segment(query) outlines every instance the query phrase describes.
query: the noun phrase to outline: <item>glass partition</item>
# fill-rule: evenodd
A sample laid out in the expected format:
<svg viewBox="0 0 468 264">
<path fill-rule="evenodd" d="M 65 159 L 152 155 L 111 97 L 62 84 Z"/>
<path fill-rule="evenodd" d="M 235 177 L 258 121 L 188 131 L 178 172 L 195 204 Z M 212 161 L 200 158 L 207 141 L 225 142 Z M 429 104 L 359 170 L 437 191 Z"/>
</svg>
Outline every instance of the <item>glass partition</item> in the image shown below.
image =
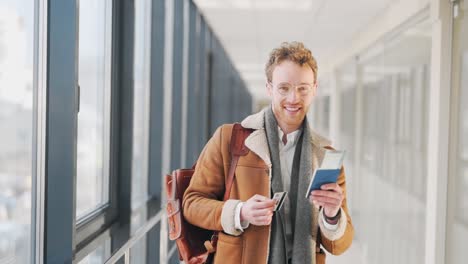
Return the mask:
<svg viewBox="0 0 468 264">
<path fill-rule="evenodd" d="M 431 45 L 431 24 L 426 20 L 419 20 L 386 38 L 364 53 L 359 56 L 357 73 L 363 75 L 358 77 L 362 91 L 362 112 L 358 113 L 362 119 L 362 132 L 359 136 L 361 154 L 357 158 L 360 162 L 358 179 L 353 179 L 353 189 L 359 191 L 353 194 L 358 198 L 350 201 L 359 202 L 351 205 L 353 212 L 357 217 L 353 218 L 356 228 L 356 235 L 367 263 L 424 263 L 425 215 L 426 166 L 427 146 L 429 80 Z M 346 88 L 342 93 L 347 93 Z"/>
</svg>

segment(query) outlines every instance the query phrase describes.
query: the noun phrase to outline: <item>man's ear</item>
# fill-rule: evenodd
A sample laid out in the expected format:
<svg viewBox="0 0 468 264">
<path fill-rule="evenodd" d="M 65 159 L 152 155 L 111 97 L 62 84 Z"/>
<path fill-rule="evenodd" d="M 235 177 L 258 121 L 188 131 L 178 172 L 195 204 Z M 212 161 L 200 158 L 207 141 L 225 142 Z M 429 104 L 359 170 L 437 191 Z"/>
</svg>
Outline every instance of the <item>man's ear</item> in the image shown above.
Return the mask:
<svg viewBox="0 0 468 264">
<path fill-rule="evenodd" d="M 270 96 L 272 96 L 272 91 L 273 93 L 272 89 L 272 85 L 268 82 L 266 82 L 265 85 L 267 92 L 268 96 L 272 97 Z"/>
<path fill-rule="evenodd" d="M 312 95 L 315 96 L 317 92 L 318 84 L 317 80 L 313 86 L 312 91 Z"/>
</svg>

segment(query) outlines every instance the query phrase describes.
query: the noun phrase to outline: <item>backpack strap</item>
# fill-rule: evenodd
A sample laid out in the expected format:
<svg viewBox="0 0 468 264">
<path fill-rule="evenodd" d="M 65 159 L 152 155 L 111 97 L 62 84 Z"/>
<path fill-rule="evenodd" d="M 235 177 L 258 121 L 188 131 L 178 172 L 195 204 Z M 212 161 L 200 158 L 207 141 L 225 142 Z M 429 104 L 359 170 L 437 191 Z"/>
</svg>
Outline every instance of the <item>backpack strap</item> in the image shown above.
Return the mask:
<svg viewBox="0 0 468 264">
<path fill-rule="evenodd" d="M 251 134 L 253 130 L 244 128 L 238 123 L 235 123 L 232 129 L 232 134 L 230 144 L 231 161 L 229 170 L 228 175 L 225 186 L 225 192 L 223 200 L 224 201 L 228 200 L 232 187 L 235 175 L 235 170 L 237 166 L 238 161 L 240 157 L 248 154 L 249 150 L 244 144 L 245 139 Z"/>
<path fill-rule="evenodd" d="M 235 123 L 232 129 L 232 133 L 231 138 L 230 145 L 231 161 L 228 174 L 225 185 L 225 192 L 223 200 L 224 201 L 228 200 L 230 195 L 235 175 L 235 170 L 237 166 L 238 161 L 240 157 L 248 154 L 249 150 L 244 144 L 245 139 L 253 132 L 253 129 L 247 129 L 242 127 L 239 123 Z M 209 253 L 207 257 L 206 263 L 212 263 L 213 259 L 213 255 L 212 253 L 216 251 L 218 237 L 219 231 L 215 231 L 212 236 L 210 241 L 206 241 L 204 245 Z"/>
</svg>

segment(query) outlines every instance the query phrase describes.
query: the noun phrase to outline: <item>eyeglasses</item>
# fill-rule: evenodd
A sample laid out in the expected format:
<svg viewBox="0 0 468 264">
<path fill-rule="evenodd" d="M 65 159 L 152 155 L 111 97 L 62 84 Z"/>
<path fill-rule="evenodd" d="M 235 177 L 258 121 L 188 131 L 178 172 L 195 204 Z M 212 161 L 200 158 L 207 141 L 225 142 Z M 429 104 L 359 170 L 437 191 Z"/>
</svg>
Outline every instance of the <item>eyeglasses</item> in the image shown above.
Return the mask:
<svg viewBox="0 0 468 264">
<path fill-rule="evenodd" d="M 273 82 L 267 82 L 273 87 L 275 87 L 279 94 L 283 96 L 287 96 L 288 95 L 294 90 L 301 96 L 306 96 L 313 90 L 314 86 L 313 84 L 306 83 L 302 83 L 298 85 L 293 85 L 289 83 L 281 83 L 276 86 L 276 87 L 271 83 Z"/>
</svg>

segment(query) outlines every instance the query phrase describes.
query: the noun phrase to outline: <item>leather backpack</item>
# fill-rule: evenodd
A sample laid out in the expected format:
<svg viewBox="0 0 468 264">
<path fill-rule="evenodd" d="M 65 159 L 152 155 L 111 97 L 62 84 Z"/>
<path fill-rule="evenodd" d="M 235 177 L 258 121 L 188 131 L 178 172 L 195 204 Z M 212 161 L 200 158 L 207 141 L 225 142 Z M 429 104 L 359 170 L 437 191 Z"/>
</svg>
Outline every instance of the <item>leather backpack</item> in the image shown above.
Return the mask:
<svg viewBox="0 0 468 264">
<path fill-rule="evenodd" d="M 170 240 L 175 241 L 179 252 L 179 259 L 184 261 L 187 264 L 194 264 L 211 263 L 216 249 L 218 235 L 218 231 L 207 230 L 188 223 L 184 218 L 182 204 L 184 192 L 188 188 L 191 179 L 195 171 L 196 163 L 191 169 L 178 169 L 165 176 L 166 193 L 167 197 L 166 209 L 168 220 Z M 249 151 L 247 147 L 243 143 L 253 130 L 244 128 L 237 123 L 233 126 L 230 144 L 231 160 L 228 176 L 225 182 L 225 192 L 223 201 L 229 199 L 231 189 L 235 175 L 235 171 L 239 157 L 247 155 Z"/>
</svg>

